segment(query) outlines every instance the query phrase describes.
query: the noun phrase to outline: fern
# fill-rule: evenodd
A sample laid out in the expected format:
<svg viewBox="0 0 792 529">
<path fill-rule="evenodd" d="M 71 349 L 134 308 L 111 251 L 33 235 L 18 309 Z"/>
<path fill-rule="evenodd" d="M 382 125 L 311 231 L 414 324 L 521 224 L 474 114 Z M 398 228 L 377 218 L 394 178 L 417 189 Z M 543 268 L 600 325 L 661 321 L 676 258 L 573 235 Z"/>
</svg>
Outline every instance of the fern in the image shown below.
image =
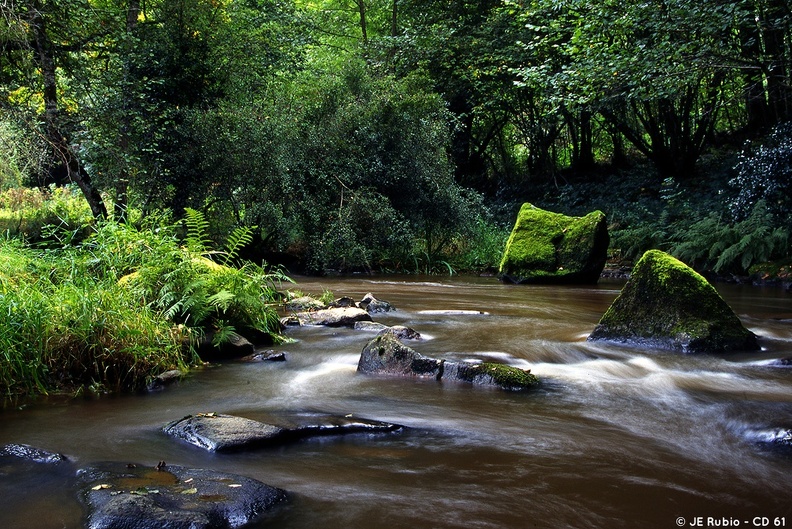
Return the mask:
<svg viewBox="0 0 792 529">
<path fill-rule="evenodd" d="M 226 243 L 226 247 L 225 252 L 221 254 L 220 264 L 228 266 L 237 258 L 240 250 L 252 242 L 256 227 L 244 226 L 233 230 Z"/>
<path fill-rule="evenodd" d="M 189 251 L 199 254 L 205 254 L 210 246 L 211 240 L 208 235 L 209 223 L 202 212 L 189 208 L 185 208 L 185 222 L 187 229 L 186 243 Z"/>
</svg>

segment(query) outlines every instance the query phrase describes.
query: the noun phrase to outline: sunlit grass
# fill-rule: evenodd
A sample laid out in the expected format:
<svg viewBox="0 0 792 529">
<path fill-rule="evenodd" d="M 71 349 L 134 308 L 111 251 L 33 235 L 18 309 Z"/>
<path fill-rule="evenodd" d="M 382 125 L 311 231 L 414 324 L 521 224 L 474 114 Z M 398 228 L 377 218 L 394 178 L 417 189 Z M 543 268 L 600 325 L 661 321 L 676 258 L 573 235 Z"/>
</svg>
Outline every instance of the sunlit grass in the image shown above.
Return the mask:
<svg viewBox="0 0 792 529">
<path fill-rule="evenodd" d="M 86 241 L 42 249 L 30 247 L 16 239 L 0 238 L 0 391 L 6 397 L 47 393 L 64 393 L 134 391 L 142 389 L 157 375 L 171 369 L 187 370 L 194 361 L 195 338 L 208 328 L 254 329 L 278 338 L 279 326 L 273 302 L 276 297 L 275 283 L 286 277 L 251 264 L 238 268 L 209 263 L 205 257 L 193 254 L 179 244 L 172 228 L 142 229 L 111 223 L 100 223 Z"/>
</svg>

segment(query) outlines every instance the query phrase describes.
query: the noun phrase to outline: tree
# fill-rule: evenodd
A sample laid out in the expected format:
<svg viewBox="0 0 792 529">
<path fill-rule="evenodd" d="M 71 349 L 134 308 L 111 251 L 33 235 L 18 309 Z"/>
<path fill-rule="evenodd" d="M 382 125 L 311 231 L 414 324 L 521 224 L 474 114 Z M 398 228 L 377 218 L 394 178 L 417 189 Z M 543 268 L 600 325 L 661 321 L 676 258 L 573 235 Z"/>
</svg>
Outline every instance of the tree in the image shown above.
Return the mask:
<svg viewBox="0 0 792 529">
<path fill-rule="evenodd" d="M 62 172 L 66 180 L 78 184 L 95 217 L 107 217 L 107 211 L 100 194 L 77 154 L 71 137 L 76 130 L 69 111 L 64 110 L 63 100 L 67 95 L 69 81 L 77 81 L 82 70 L 74 55 L 97 44 L 105 33 L 91 5 L 80 0 L 57 2 L 53 0 L 15 0 L 1 6 L 5 27 L 2 51 L 2 69 L 6 74 L 4 90 L 6 97 L 4 103 L 27 107 L 28 113 L 38 118 L 38 127 L 49 146 L 52 156 L 49 173 Z M 43 112 L 38 112 L 34 105 L 43 107 Z"/>
</svg>

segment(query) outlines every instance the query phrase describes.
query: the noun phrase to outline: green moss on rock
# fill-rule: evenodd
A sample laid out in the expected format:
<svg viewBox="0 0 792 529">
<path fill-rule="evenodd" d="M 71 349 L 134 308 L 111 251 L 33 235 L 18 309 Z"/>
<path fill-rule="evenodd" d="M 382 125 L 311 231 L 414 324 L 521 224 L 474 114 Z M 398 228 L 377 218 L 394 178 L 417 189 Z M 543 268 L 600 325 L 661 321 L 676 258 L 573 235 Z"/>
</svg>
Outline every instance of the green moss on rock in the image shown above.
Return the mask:
<svg viewBox="0 0 792 529">
<path fill-rule="evenodd" d="M 757 350 L 758 346 L 755 335 L 746 329 L 732 310 L 707 280 L 682 262 L 659 250 L 650 250 L 644 254 L 635 267 L 631 277 L 591 334 L 588 340 L 606 340 L 642 343 L 647 345 L 681 350 L 685 352 L 720 352 L 732 350 Z"/>
<path fill-rule="evenodd" d="M 601 211 L 594 211 L 583 217 L 572 217 L 557 213 L 545 211 L 526 202 L 521 208 L 514 227 L 506 245 L 500 265 L 500 276 L 502 280 L 515 283 L 596 283 L 605 265 L 609 240 L 605 216 Z"/>
<path fill-rule="evenodd" d="M 537 377 L 526 370 L 504 364 L 492 363 L 482 363 L 471 367 L 470 371 L 475 375 L 471 382 L 478 383 L 482 383 L 488 379 L 491 379 L 492 383 L 504 389 L 513 390 L 521 390 L 530 388 L 538 385 L 539 381 Z"/>
</svg>

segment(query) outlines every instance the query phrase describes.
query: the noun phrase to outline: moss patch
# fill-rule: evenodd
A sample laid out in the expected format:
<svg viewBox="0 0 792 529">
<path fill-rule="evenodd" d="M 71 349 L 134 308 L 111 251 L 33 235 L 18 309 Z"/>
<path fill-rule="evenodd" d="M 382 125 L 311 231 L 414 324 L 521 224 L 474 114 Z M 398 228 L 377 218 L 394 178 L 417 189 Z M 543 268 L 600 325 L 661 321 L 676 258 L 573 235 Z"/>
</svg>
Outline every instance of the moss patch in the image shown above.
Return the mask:
<svg viewBox="0 0 792 529">
<path fill-rule="evenodd" d="M 539 384 L 539 379 L 528 371 L 504 364 L 492 363 L 483 363 L 472 367 L 470 370 L 476 373 L 476 377 L 491 377 L 495 384 L 505 389 L 514 390 L 520 390 L 529 388 Z"/>
<path fill-rule="evenodd" d="M 596 283 L 605 264 L 609 240 L 604 214 L 597 210 L 583 217 L 570 217 L 562 214 L 545 211 L 526 202 L 521 208 L 516 223 L 507 242 L 500 266 L 500 277 L 506 281 L 518 283 Z"/>
<path fill-rule="evenodd" d="M 730 350 L 754 350 L 758 348 L 755 335 L 743 327 L 739 319 L 717 292 L 704 278 L 682 262 L 659 250 L 649 250 L 637 263 L 629 280 L 590 336 L 589 340 L 629 341 L 682 350 L 686 352 L 718 352 Z"/>
</svg>

